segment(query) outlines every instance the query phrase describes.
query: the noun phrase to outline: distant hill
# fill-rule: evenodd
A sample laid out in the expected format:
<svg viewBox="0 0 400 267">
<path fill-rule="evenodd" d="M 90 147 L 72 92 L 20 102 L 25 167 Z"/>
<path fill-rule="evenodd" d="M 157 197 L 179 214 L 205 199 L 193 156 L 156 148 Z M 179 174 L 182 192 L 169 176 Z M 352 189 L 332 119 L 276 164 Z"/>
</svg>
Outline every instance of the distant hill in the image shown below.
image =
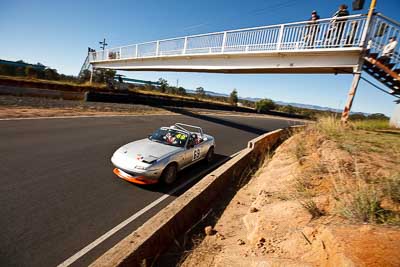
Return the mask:
<svg viewBox="0 0 400 267">
<path fill-rule="evenodd" d="M 225 97 L 229 97 L 229 95 L 221 93 L 218 93 L 210 91 L 205 91 L 206 95 L 214 96 Z M 189 89 L 185 89 L 187 93 L 192 94 L 196 94 L 196 91 L 194 90 Z"/>
<path fill-rule="evenodd" d="M 274 100 L 275 103 L 279 105 L 283 105 L 285 106 L 290 105 L 295 107 L 309 109 L 325 111 L 339 112 L 340 114 L 343 110 L 333 108 L 307 104 L 298 103 L 290 102 L 291 103 L 280 101 L 276 101 Z M 205 91 L 206 94 L 211 96 L 228 97 L 230 96 L 228 94 L 212 92 L 213 91 Z M 263 98 L 243 97 L 239 97 L 239 99 L 246 100 L 254 102 L 256 102 L 262 99 Z M 186 89 L 186 92 L 190 94 L 196 94 L 196 90 Z"/>
</svg>

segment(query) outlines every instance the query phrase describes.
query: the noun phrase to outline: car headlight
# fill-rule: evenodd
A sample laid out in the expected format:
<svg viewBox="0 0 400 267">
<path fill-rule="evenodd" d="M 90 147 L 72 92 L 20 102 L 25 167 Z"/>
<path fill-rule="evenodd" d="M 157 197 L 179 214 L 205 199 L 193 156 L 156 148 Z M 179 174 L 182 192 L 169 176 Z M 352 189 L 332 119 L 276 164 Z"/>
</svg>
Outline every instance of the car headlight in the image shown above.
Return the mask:
<svg viewBox="0 0 400 267">
<path fill-rule="evenodd" d="M 136 169 L 140 170 L 144 170 L 147 168 L 143 166 L 136 165 L 135 168 Z"/>
</svg>

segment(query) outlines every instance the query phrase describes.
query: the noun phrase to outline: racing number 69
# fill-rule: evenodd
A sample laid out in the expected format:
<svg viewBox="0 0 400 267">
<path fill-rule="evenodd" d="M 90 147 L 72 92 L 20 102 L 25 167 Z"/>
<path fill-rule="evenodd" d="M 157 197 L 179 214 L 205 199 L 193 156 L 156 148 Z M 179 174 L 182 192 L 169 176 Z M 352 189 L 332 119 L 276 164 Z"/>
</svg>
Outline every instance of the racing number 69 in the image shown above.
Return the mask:
<svg viewBox="0 0 400 267">
<path fill-rule="evenodd" d="M 200 149 L 198 148 L 196 149 L 194 149 L 193 154 L 193 161 L 194 161 L 200 158 Z"/>
</svg>

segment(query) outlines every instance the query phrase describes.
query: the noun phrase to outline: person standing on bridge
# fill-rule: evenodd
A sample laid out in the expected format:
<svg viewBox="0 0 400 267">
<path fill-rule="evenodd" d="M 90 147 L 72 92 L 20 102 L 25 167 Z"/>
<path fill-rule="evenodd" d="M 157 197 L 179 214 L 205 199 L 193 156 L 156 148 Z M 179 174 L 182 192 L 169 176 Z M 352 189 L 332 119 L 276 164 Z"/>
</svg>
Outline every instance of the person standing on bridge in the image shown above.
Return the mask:
<svg viewBox="0 0 400 267">
<path fill-rule="evenodd" d="M 342 18 L 348 16 L 349 16 L 349 11 L 347 10 L 348 6 L 344 4 L 343 4 L 341 5 L 340 5 L 338 10 L 334 13 L 333 18 L 331 22 L 331 26 L 327 33 L 327 44 L 331 46 L 340 46 L 342 37 L 343 35 L 347 18 Z"/>
<path fill-rule="evenodd" d="M 389 39 L 389 43 L 384 46 L 381 57 L 377 58 L 379 59 L 377 60 L 386 65 L 390 63 L 391 57 L 393 56 L 394 52 L 395 49 L 398 43 L 395 36 L 394 36 Z"/>
<path fill-rule="evenodd" d="M 318 33 L 319 29 L 317 23 L 317 22 L 320 18 L 320 17 L 317 13 L 317 11 L 313 10 L 311 14 L 311 16 L 309 20 L 310 21 L 308 25 L 306 27 L 306 34 L 305 38 L 306 40 L 306 44 L 307 48 L 314 48 L 315 43 L 315 39 Z"/>
<path fill-rule="evenodd" d="M 335 18 L 343 17 L 348 16 L 349 16 L 348 6 L 344 4 L 343 4 L 341 5 L 340 5 L 338 10 L 337 10 L 333 16 Z"/>
<path fill-rule="evenodd" d="M 366 51 L 365 49 L 365 54 L 366 56 L 370 56 L 371 50 L 373 47 L 373 43 L 371 39 L 370 39 L 367 44 Z"/>
</svg>

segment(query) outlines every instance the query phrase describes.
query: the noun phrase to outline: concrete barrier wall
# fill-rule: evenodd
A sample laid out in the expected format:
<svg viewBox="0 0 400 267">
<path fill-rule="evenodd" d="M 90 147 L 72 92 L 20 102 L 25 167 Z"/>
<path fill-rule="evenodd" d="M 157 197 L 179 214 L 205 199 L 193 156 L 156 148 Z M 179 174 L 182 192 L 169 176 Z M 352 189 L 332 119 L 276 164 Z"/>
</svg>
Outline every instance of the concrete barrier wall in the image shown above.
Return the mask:
<svg viewBox="0 0 400 267">
<path fill-rule="evenodd" d="M 0 77 L 0 85 L 3 86 L 15 87 L 22 88 L 20 87 L 27 88 L 35 88 L 42 89 L 57 90 L 73 92 L 81 92 L 91 90 L 98 90 L 99 88 L 95 86 L 87 86 L 75 84 L 71 84 L 60 82 L 61 83 L 50 81 L 51 80 L 46 81 L 44 80 L 40 81 L 30 80 L 17 80 L 11 79 L 4 77 Z M 107 90 L 105 87 L 100 90 Z"/>
<path fill-rule="evenodd" d="M 83 100 L 84 98 L 84 93 L 82 92 L 73 92 L 54 90 L 49 89 L 29 88 L 20 87 L 4 86 L 0 85 L 0 95 L 26 96 L 37 97 L 50 98 L 54 99 L 75 100 Z"/>
<path fill-rule="evenodd" d="M 240 152 L 239 154 L 202 179 L 195 185 L 175 200 L 131 234 L 125 238 L 90 265 L 93 266 L 145 266 L 164 251 L 169 248 L 176 238 L 180 236 L 196 222 L 208 211 L 213 202 L 218 196 L 222 192 L 231 184 L 235 184 L 235 179 L 240 179 L 246 172 L 252 168 L 257 168 L 269 150 L 274 148 L 279 142 L 287 137 L 290 130 L 285 130 L 281 129 L 263 135 L 249 142 L 248 147 Z"/>
<path fill-rule="evenodd" d="M 253 113 L 257 113 L 256 110 L 250 108 L 214 103 L 210 103 L 206 101 L 198 101 L 187 99 L 177 98 L 173 96 L 165 96 L 149 95 L 133 92 L 107 92 L 91 91 L 86 93 L 86 101 L 100 102 L 121 103 L 141 104 L 159 107 L 163 106 L 166 107 L 180 107 L 199 108 L 215 110 L 233 111 L 240 112 Z M 306 117 L 299 115 L 286 113 L 282 112 L 272 111 L 268 111 L 263 114 L 280 116 L 284 116 L 290 118 L 296 118 L 303 119 Z"/>
<path fill-rule="evenodd" d="M 219 110 L 232 111 L 252 113 L 256 113 L 256 111 L 252 109 L 243 107 L 238 107 L 230 105 L 226 105 L 215 103 L 211 103 L 204 101 L 198 101 L 187 99 L 178 98 L 173 96 L 167 96 L 149 95 L 133 92 L 99 92 L 91 91 L 87 93 L 86 98 L 87 101 L 100 102 L 120 103 L 141 104 L 160 107 L 162 106 L 177 107 L 202 108 L 205 109 Z"/>
</svg>

